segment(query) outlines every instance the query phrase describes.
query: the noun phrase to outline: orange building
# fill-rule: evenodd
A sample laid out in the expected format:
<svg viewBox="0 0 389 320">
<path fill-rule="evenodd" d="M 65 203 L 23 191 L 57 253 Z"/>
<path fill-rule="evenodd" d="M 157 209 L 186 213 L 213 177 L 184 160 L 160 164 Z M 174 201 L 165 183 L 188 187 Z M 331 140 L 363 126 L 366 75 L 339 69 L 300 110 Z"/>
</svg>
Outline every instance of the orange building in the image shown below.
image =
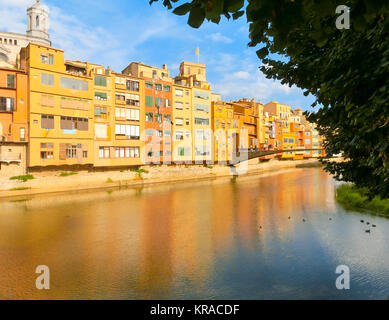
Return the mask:
<svg viewBox="0 0 389 320">
<path fill-rule="evenodd" d="M 26 169 L 26 153 L 28 137 L 28 98 L 27 91 L 28 77 L 26 73 L 16 69 L 12 66 L 0 60 L 0 175 L 16 175 L 25 173 Z"/>
<path fill-rule="evenodd" d="M 122 71 L 123 74 L 130 74 L 142 78 L 145 82 L 145 131 L 143 135 L 145 142 L 144 153 L 145 151 L 145 162 L 148 164 L 158 164 L 162 163 L 167 164 L 172 164 L 172 91 L 173 79 L 169 77 L 169 72 L 166 65 L 163 65 L 163 68 L 152 67 L 141 63 L 132 62 L 127 68 Z"/>
</svg>

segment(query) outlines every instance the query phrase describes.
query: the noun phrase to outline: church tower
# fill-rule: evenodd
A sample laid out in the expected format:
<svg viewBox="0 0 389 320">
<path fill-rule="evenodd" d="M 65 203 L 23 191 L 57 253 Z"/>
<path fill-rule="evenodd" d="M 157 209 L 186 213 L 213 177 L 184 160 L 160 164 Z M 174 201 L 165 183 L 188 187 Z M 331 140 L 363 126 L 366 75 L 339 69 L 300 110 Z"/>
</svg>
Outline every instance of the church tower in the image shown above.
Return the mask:
<svg viewBox="0 0 389 320">
<path fill-rule="evenodd" d="M 40 0 L 36 0 L 36 3 L 27 9 L 27 35 L 31 37 L 38 38 L 49 41 L 49 35 L 48 31 L 49 27 L 49 14 L 47 9 L 40 2 Z"/>
</svg>

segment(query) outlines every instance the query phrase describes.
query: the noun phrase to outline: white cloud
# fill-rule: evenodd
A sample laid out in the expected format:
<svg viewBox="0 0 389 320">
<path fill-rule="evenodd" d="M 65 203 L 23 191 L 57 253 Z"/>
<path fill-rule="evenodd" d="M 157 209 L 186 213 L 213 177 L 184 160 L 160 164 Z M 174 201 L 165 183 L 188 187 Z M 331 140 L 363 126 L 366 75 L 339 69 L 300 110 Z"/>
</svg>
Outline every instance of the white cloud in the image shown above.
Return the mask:
<svg viewBox="0 0 389 320">
<path fill-rule="evenodd" d="M 259 69 L 261 62 L 256 57 L 254 53 L 247 49 L 239 55 L 227 54 L 223 53 L 211 58 L 208 64 L 208 69 L 217 70 L 218 76 L 212 83 L 212 90 L 219 93 L 228 100 L 232 99 L 247 98 L 254 98 L 258 101 L 265 103 L 274 100 L 281 102 L 288 103 L 291 99 L 301 95 L 301 90 L 295 87 L 290 87 L 282 84 L 278 81 L 267 79 Z"/>
<path fill-rule="evenodd" d="M 215 33 L 214 33 L 207 36 L 207 38 L 211 39 L 211 40 L 216 42 L 231 43 L 233 42 L 233 40 L 223 35 L 219 32 Z"/>
</svg>

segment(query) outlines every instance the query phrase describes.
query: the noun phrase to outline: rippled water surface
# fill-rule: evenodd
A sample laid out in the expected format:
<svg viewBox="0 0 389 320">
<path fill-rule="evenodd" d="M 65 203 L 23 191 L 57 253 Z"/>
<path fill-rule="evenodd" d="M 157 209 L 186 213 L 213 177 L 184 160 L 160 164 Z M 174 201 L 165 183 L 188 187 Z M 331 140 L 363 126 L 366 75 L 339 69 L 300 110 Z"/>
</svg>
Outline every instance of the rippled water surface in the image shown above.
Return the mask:
<svg viewBox="0 0 389 320">
<path fill-rule="evenodd" d="M 122 190 L 35 198 L 23 201 L 0 202 L 0 299 L 277 299 L 387 299 L 389 295 L 389 219 L 346 211 L 334 202 L 335 181 L 320 169 L 298 169 L 268 176 L 239 177 L 236 181 L 225 179 Z M 51 290 L 36 290 L 35 285 L 35 268 L 39 265 L 48 265 L 51 273 Z M 351 290 L 337 290 L 335 284 L 336 276 L 335 270 L 338 265 L 346 265 L 350 268 Z M 361 223 L 361 219 L 376 224 L 376 229 Z"/>
</svg>

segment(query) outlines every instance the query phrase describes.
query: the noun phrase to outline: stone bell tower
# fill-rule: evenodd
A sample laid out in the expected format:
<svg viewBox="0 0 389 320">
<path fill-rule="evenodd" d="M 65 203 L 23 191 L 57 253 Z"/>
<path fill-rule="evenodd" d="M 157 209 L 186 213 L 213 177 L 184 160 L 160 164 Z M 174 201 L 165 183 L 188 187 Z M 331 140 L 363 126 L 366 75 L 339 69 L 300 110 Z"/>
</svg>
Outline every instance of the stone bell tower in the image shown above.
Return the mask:
<svg viewBox="0 0 389 320">
<path fill-rule="evenodd" d="M 45 6 L 40 3 L 40 0 L 36 0 L 36 3 L 27 9 L 27 35 L 31 37 L 38 38 L 49 41 L 49 35 L 48 31 L 49 27 L 49 13 Z"/>
</svg>

